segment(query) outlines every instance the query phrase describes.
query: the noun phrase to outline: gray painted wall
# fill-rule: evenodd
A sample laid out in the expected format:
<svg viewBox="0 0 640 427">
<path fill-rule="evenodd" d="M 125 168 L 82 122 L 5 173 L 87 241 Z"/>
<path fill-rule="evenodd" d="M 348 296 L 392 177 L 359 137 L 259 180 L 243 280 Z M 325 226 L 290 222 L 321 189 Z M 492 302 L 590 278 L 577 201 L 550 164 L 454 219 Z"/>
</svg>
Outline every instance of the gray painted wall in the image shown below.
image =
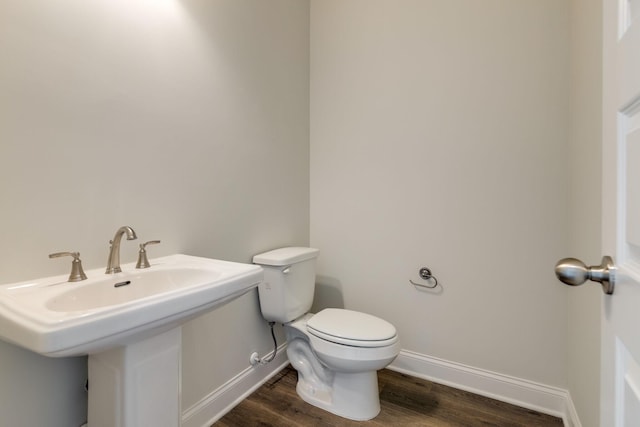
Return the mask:
<svg viewBox="0 0 640 427">
<path fill-rule="evenodd" d="M 553 264 L 566 253 L 568 209 L 567 140 L 569 129 L 569 3 L 555 0 L 427 1 L 311 0 L 311 245 L 320 248 L 318 306 L 337 304 L 383 317 L 398 327 L 403 349 L 561 388 L 567 387 L 567 291 L 554 279 Z M 440 294 L 415 289 L 407 280 L 416 280 L 419 267 L 428 265 L 444 286 Z"/>
<path fill-rule="evenodd" d="M 597 264 L 602 257 L 600 228 L 601 219 L 600 201 L 602 166 L 601 144 L 602 132 L 602 0 L 572 0 L 571 5 L 571 114 L 568 164 L 570 168 L 569 219 L 569 249 L 566 256 L 581 258 L 590 265 Z M 568 387 L 583 427 L 599 426 L 600 410 L 600 321 L 602 292 L 600 286 L 583 286 L 576 289 L 569 289 L 568 312 Z"/>
<path fill-rule="evenodd" d="M 308 3 L 294 0 L 193 0 L 189 1 L 115 0 L 81 1 L 8 0 L 0 3 L 0 194 L 2 205 L 0 228 L 0 283 L 6 283 L 68 272 L 69 262 L 47 259 L 49 253 L 65 250 L 80 250 L 85 269 L 105 266 L 110 238 L 120 225 L 131 225 L 142 241 L 161 238 L 163 244 L 149 248 L 150 257 L 182 253 L 250 263 L 252 254 L 284 245 L 308 245 L 309 227 Z M 3 425 L 75 426 L 86 420 L 86 359 L 45 359 L 0 342 L 0 410 Z M 248 366 L 251 351 L 270 352 L 272 342 L 258 309 L 256 291 L 185 326 L 183 334 L 183 410 L 189 407 Z M 135 261 L 138 242 L 123 242 L 122 262 Z"/>
<path fill-rule="evenodd" d="M 67 262 L 46 259 L 49 252 L 79 249 L 87 269 L 105 266 L 109 238 L 119 225 L 133 225 L 142 240 L 162 238 L 162 245 L 150 248 L 152 257 L 178 252 L 248 262 L 254 253 L 284 245 L 313 243 L 321 249 L 318 305 L 341 305 L 378 314 L 398 325 L 406 349 L 570 389 L 584 425 L 597 418 L 597 379 L 584 374 L 598 368 L 597 336 L 580 326 L 596 322 L 597 289 L 569 293 L 557 285 L 549 267 L 562 255 L 597 257 L 599 242 L 579 232 L 599 223 L 599 214 L 585 211 L 579 196 L 597 186 L 599 178 L 581 171 L 583 161 L 598 167 L 599 156 L 567 157 L 567 139 L 571 150 L 596 149 L 599 100 L 598 74 L 589 72 L 599 60 L 599 2 L 420 1 L 311 0 L 311 22 L 308 2 L 295 0 L 81 1 L 6 0 L 0 3 L 0 236 L 0 283 L 68 272 Z M 48 359 L 0 342 L 0 414 L 8 425 L 74 426 L 85 420 L 85 358 Z M 191 406 L 246 367 L 250 351 L 268 352 L 272 346 L 257 307 L 257 295 L 252 293 L 184 327 L 183 410 Z M 407 284 L 421 264 L 430 266 L 446 287 L 442 294 L 419 293 Z M 122 261 L 134 261 L 137 244 L 124 243 Z M 521 270 L 546 272 L 514 281 Z M 499 258 L 508 268 L 495 271 Z"/>
</svg>

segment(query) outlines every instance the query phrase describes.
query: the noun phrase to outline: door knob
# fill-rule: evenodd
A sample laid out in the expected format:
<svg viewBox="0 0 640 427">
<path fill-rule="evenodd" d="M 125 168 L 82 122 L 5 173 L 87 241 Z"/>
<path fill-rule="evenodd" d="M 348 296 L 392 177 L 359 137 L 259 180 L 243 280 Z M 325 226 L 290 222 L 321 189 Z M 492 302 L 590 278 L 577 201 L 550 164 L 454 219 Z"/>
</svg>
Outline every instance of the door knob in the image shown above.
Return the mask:
<svg viewBox="0 0 640 427">
<path fill-rule="evenodd" d="M 571 286 L 578 286 L 589 280 L 602 283 L 603 292 L 608 295 L 613 294 L 615 282 L 615 266 L 611 257 L 604 256 L 600 265 L 587 267 L 582 261 L 574 258 L 566 258 L 559 260 L 555 267 L 555 273 L 558 279 L 564 283 Z"/>
</svg>

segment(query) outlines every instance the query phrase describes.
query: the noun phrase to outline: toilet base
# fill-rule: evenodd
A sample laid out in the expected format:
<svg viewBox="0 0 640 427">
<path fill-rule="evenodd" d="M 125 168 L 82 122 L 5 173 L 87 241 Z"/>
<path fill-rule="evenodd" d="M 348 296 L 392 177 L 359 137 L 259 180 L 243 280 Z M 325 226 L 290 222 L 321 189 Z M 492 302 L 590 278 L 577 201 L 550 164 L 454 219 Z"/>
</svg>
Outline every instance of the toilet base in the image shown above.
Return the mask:
<svg viewBox="0 0 640 427">
<path fill-rule="evenodd" d="M 357 421 L 369 420 L 377 416 L 380 411 L 377 370 L 357 373 L 345 373 L 335 372 L 330 389 L 319 389 L 299 375 L 296 389 L 298 394 L 305 402 L 342 417 Z"/>
</svg>

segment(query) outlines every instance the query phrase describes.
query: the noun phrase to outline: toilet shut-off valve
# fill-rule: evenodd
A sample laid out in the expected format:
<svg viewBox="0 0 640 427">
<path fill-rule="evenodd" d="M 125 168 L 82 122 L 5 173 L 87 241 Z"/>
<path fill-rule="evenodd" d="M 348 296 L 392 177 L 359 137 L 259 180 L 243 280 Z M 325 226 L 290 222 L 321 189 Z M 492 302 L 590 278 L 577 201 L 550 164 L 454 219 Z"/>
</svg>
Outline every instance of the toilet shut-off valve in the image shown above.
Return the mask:
<svg viewBox="0 0 640 427">
<path fill-rule="evenodd" d="M 138 259 L 136 264 L 136 268 L 139 269 L 146 268 L 150 267 L 150 263 L 149 263 L 146 250 L 147 245 L 162 243 L 160 240 L 153 240 L 140 244 L 139 247 L 140 247 L 138 255 Z"/>
<path fill-rule="evenodd" d="M 79 252 L 60 252 L 56 253 L 49 254 L 49 258 L 54 258 L 66 256 L 70 256 L 73 257 L 72 266 L 71 272 L 68 279 L 69 282 L 74 282 L 81 281 L 87 279 L 87 277 L 84 272 L 82 266 Z"/>
</svg>

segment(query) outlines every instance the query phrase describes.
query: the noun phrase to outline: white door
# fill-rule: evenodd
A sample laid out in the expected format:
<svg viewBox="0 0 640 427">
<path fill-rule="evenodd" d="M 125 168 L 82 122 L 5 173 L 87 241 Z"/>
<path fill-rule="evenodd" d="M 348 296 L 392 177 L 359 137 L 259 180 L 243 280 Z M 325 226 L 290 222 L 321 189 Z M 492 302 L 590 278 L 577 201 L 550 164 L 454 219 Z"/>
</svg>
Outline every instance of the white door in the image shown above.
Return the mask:
<svg viewBox="0 0 640 427">
<path fill-rule="evenodd" d="M 601 427 L 640 427 L 640 0 L 604 0 L 603 85 L 603 254 L 612 255 L 617 267 L 614 295 L 603 296 L 602 322 Z"/>
</svg>

